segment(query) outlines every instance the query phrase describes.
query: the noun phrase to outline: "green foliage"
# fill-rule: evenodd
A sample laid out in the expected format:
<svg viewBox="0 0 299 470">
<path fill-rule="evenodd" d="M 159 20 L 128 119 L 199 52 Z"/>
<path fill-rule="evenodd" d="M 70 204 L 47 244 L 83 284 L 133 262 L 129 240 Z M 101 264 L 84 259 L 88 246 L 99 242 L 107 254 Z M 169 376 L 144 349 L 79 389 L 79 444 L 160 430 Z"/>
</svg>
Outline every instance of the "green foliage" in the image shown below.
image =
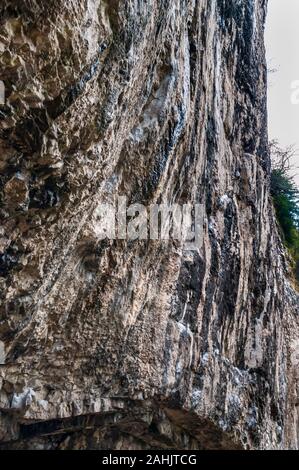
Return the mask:
<svg viewBox="0 0 299 470">
<path fill-rule="evenodd" d="M 294 271 L 299 282 L 299 189 L 295 182 L 294 177 L 291 173 L 292 169 L 291 158 L 296 154 L 292 146 L 284 150 L 280 148 L 276 142 L 272 142 L 270 145 L 272 163 L 271 184 L 271 192 L 279 224 L 280 225 L 282 238 L 294 261 Z"/>
<path fill-rule="evenodd" d="M 274 169 L 271 176 L 271 191 L 277 213 L 278 219 L 283 230 L 286 242 L 291 244 L 294 236 L 293 231 L 299 228 L 299 192 L 291 177 L 284 173 L 280 170 Z"/>
</svg>

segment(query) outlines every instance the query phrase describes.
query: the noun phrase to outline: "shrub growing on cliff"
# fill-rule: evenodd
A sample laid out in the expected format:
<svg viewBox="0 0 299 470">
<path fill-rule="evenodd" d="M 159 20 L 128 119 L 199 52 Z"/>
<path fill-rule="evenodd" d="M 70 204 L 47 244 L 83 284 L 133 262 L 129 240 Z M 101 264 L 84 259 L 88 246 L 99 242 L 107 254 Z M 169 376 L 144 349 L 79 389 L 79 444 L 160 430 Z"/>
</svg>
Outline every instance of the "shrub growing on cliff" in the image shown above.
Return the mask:
<svg viewBox="0 0 299 470">
<path fill-rule="evenodd" d="M 292 172 L 293 168 L 291 160 L 295 154 L 295 150 L 292 146 L 285 149 L 281 148 L 275 140 L 270 143 L 270 148 L 272 164 L 271 181 L 271 192 L 278 220 L 281 230 L 282 237 L 294 260 L 294 266 L 297 279 L 299 281 L 299 189 L 296 184 Z"/>
</svg>

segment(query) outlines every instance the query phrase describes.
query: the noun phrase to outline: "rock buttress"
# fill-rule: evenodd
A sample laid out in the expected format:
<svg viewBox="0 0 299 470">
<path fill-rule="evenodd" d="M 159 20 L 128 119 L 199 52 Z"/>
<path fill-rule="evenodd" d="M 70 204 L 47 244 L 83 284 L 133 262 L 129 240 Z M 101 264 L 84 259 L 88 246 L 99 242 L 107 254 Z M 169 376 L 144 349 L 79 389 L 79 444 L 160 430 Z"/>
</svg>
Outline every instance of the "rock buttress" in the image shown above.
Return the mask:
<svg viewBox="0 0 299 470">
<path fill-rule="evenodd" d="M 5 83 L 6 104 L 0 107 L 1 226 L 0 239 L 0 389 L 0 439 L 2 448 L 84 449 L 143 448 L 230 449 L 286 449 L 298 447 L 298 299 L 285 276 L 286 266 L 269 195 L 269 164 L 266 121 L 266 69 L 263 36 L 266 0 L 125 0 L 23 1 L 3 0 L 0 7 L 0 78 Z M 181 242 L 99 240 L 98 206 L 105 201 L 114 202 L 118 195 L 125 195 L 130 203 L 152 204 L 163 200 L 170 204 L 198 203 L 204 205 L 204 240 L 200 251 L 186 251 Z"/>
</svg>

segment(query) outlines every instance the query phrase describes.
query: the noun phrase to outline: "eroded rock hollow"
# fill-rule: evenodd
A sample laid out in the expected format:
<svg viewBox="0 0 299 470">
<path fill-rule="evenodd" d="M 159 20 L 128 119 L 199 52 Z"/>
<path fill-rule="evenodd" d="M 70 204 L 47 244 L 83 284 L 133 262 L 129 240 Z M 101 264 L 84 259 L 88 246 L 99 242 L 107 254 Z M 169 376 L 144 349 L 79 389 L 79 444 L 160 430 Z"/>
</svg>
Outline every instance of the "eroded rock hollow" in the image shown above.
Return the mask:
<svg viewBox="0 0 299 470">
<path fill-rule="evenodd" d="M 0 230 L 0 390 L 0 449 L 289 449 L 298 447 L 298 299 L 287 277 L 287 264 L 277 230 L 269 192 L 270 163 L 267 146 L 266 69 L 263 36 L 267 0 L 2 0 L 0 8 L 0 78 L 5 86 L 5 104 L 0 106 L 1 225 Z M 189 250 L 179 241 L 99 239 L 99 205 L 116 200 L 119 195 L 126 196 L 129 203 L 148 205 L 164 201 L 170 204 L 198 203 L 204 206 L 203 243 L 199 250 Z"/>
</svg>

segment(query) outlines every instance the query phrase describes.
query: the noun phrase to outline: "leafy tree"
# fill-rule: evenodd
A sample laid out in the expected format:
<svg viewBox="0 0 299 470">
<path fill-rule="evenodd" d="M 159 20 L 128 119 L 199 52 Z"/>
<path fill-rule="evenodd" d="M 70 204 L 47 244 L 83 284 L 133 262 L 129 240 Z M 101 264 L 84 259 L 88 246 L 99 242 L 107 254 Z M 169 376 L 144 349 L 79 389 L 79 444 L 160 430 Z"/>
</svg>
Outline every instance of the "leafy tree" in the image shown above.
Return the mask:
<svg viewBox="0 0 299 470">
<path fill-rule="evenodd" d="M 294 167 L 291 160 L 296 154 L 296 150 L 292 145 L 283 150 L 275 140 L 270 143 L 270 149 L 272 165 L 271 180 L 271 192 L 279 224 L 280 225 L 282 238 L 294 260 L 294 271 L 299 282 L 299 189 L 296 184 L 293 173 Z"/>
</svg>

